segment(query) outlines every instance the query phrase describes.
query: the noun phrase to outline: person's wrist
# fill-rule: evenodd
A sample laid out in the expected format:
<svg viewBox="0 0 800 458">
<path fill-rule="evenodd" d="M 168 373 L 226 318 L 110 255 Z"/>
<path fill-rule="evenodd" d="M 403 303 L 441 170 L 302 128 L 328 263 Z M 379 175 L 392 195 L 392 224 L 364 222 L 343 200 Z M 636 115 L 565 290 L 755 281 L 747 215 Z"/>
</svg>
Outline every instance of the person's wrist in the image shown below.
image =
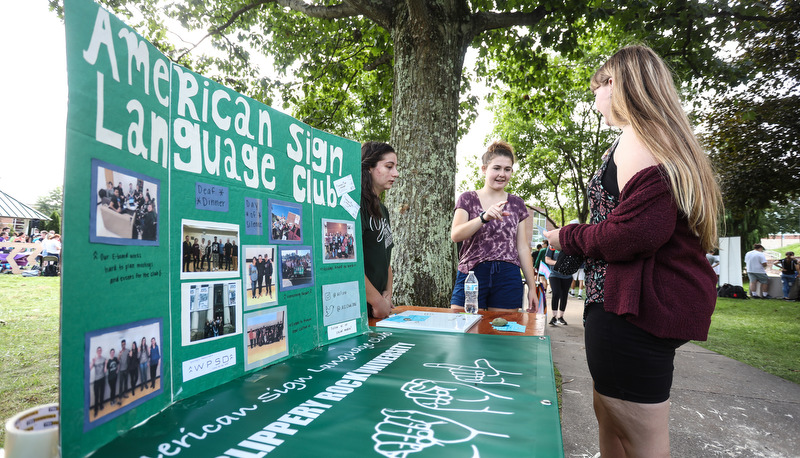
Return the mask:
<svg viewBox="0 0 800 458">
<path fill-rule="evenodd" d="M 487 212 L 483 211 L 479 214 L 479 218 L 483 224 L 485 224 L 489 222 L 489 221 L 484 218 L 484 216 L 486 213 Z"/>
</svg>

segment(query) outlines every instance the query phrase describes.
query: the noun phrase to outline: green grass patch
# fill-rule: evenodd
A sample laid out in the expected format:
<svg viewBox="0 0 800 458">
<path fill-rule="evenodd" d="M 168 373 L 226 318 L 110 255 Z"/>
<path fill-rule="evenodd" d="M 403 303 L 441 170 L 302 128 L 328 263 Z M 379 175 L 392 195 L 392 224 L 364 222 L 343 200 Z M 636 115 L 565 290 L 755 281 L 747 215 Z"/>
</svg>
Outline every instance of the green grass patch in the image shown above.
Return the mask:
<svg viewBox="0 0 800 458">
<path fill-rule="evenodd" d="M 5 420 L 26 409 L 43 404 L 58 402 L 60 309 L 59 303 L 60 277 L 25 277 L 5 274 L 0 276 L 0 330 L 0 413 L 0 448 L 5 444 Z"/>
<path fill-rule="evenodd" d="M 718 298 L 707 342 L 695 342 L 700 346 L 795 383 L 800 384 L 800 316 L 800 303 L 779 299 L 767 300 Z"/>
</svg>

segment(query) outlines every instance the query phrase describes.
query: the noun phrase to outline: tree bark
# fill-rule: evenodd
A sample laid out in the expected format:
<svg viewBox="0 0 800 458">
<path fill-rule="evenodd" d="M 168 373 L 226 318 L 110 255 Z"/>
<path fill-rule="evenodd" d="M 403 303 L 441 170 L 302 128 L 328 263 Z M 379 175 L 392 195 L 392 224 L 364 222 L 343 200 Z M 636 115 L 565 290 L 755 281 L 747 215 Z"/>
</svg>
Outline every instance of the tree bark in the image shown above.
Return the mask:
<svg viewBox="0 0 800 458">
<path fill-rule="evenodd" d="M 394 48 L 394 80 L 391 143 L 398 155 L 400 175 L 394 189 L 388 191 L 386 199 L 395 243 L 392 262 L 394 277 L 393 292 L 395 304 L 448 307 L 455 274 L 455 249 L 449 235 L 454 205 L 457 133 L 460 86 L 464 58 L 471 35 L 467 26 L 468 12 L 461 12 L 457 6 L 410 1 L 410 9 L 396 12 L 392 29 Z"/>
</svg>

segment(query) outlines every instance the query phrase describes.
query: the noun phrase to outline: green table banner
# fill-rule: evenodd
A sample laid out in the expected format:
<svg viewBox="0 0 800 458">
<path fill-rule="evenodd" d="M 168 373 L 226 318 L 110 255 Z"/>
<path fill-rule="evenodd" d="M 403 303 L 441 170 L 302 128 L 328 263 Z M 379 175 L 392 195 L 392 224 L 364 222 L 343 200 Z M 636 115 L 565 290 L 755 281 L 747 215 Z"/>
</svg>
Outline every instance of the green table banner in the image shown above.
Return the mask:
<svg viewBox="0 0 800 458">
<path fill-rule="evenodd" d="M 61 440 L 63 456 L 86 456 L 118 435 L 177 402 L 304 352 L 368 331 L 359 214 L 360 188 L 360 144 L 319 130 L 174 63 L 122 21 L 90 0 L 65 0 L 65 15 L 69 95 L 64 194 L 61 333 Z"/>
<path fill-rule="evenodd" d="M 374 456 L 422 458 L 497 456 L 550 458 L 564 456 L 549 337 L 519 337 L 396 330 L 377 330 L 310 351 L 178 402 L 140 426 L 119 433 L 120 437 L 98 450 L 92 457 L 171 457 L 198 456 L 248 458 L 261 457 L 347 457 Z"/>
</svg>

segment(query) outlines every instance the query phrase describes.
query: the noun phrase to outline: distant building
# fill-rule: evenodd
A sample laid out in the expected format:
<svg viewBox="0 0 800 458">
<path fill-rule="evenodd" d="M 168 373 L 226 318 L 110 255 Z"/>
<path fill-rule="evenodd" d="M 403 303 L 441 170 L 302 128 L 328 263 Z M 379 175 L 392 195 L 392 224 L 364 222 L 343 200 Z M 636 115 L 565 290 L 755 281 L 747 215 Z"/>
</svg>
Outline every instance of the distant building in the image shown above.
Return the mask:
<svg viewBox="0 0 800 458">
<path fill-rule="evenodd" d="M 0 191 L 0 227 L 9 227 L 13 229 L 15 233 L 23 233 L 30 234 L 32 229 L 37 228 L 41 222 L 49 221 L 50 218 L 20 202 L 6 193 Z"/>
<path fill-rule="evenodd" d="M 536 245 L 541 242 L 544 238 L 540 228 L 542 228 L 548 231 L 558 228 L 557 224 L 547 216 L 543 208 L 535 207 L 526 204 L 529 215 L 533 224 L 528 224 L 527 229 L 528 233 L 526 234 L 531 243 L 531 248 L 535 249 Z"/>
<path fill-rule="evenodd" d="M 768 250 L 772 250 L 780 248 L 784 246 L 800 243 L 800 233 L 794 233 L 792 234 L 771 234 L 767 237 L 761 239 L 761 244 Z"/>
</svg>

